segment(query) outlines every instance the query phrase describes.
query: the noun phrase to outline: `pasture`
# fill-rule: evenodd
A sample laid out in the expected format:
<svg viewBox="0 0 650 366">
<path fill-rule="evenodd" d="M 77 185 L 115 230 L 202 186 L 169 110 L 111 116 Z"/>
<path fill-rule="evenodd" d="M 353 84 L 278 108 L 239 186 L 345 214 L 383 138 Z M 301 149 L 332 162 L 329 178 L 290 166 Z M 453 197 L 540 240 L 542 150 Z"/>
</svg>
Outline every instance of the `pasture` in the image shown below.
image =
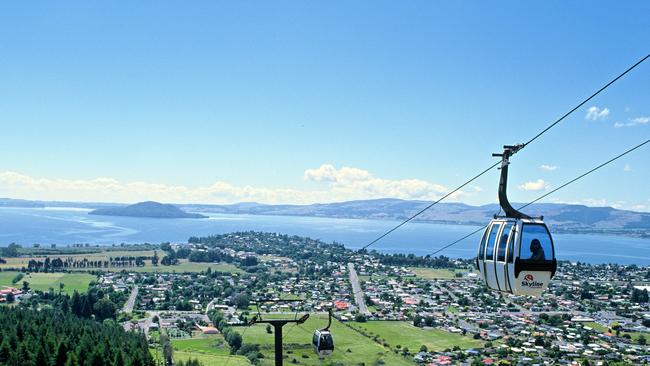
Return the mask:
<svg viewBox="0 0 650 366">
<path fill-rule="evenodd" d="M 10 271 L 4 271 L 0 273 L 0 287 L 4 288 L 6 286 L 21 288 L 24 281 L 28 282 L 31 289 L 44 291 L 48 291 L 52 287 L 55 291 L 59 291 L 59 284 L 63 282 L 64 286 L 63 291 L 71 295 L 75 290 L 79 292 L 86 292 L 91 281 L 93 281 L 97 278 L 93 275 L 85 273 L 35 273 L 25 274 L 21 280 L 15 284 L 12 284 L 12 279 L 20 272 Z"/>
<path fill-rule="evenodd" d="M 313 330 L 325 327 L 327 323 L 327 314 L 312 314 L 308 320 L 302 325 L 287 324 L 283 330 L 285 362 L 289 364 L 304 365 L 326 365 L 338 362 L 347 365 L 355 365 L 362 363 L 369 365 L 375 364 L 381 360 L 386 365 L 412 365 L 411 361 L 395 354 L 387 348 L 362 335 L 338 321 L 334 319 L 331 329 L 335 339 L 335 351 L 332 356 L 322 362 L 314 352 L 311 343 Z M 261 361 L 262 366 L 273 366 L 273 349 L 274 335 L 266 332 L 266 324 L 257 324 L 245 330 L 238 328 L 239 333 L 243 333 L 244 343 L 260 344 L 262 353 L 267 357 Z M 262 315 L 266 318 L 278 317 L 280 315 Z M 282 315 L 293 319 L 294 313 Z"/>
<path fill-rule="evenodd" d="M 172 346 L 174 350 L 174 359 L 178 361 L 181 360 L 185 361 L 189 359 L 197 359 L 205 366 L 216 365 L 223 365 L 228 361 L 228 365 L 239 366 L 249 366 L 250 363 L 246 357 L 237 355 L 230 356 L 229 348 L 222 335 L 205 335 L 195 332 L 195 338 L 179 340 L 172 340 Z"/>
<path fill-rule="evenodd" d="M 73 271 L 89 271 L 93 270 L 112 271 L 123 271 L 169 273 L 198 272 L 205 271 L 209 266 L 214 271 L 234 273 L 243 273 L 243 271 L 232 264 L 224 263 L 206 263 L 190 262 L 186 259 L 181 259 L 179 265 L 169 266 L 165 266 L 160 264 L 153 266 L 150 260 L 144 260 L 145 266 L 112 266 L 97 268 L 66 268 L 66 270 Z M 166 253 L 160 250 L 139 250 L 135 251 L 121 250 L 106 250 L 97 252 L 82 254 L 61 254 L 47 255 L 50 259 L 59 258 L 63 259 L 70 258 L 74 261 L 82 261 L 86 259 L 89 261 L 110 261 L 111 258 L 126 257 L 153 257 L 155 252 L 161 261 Z M 0 264 L 0 269 L 4 270 L 9 269 L 20 269 L 27 266 L 29 261 L 33 259 L 42 262 L 46 259 L 46 255 L 39 255 L 5 258 L 6 263 Z"/>
<path fill-rule="evenodd" d="M 430 350 L 440 351 L 457 346 L 463 349 L 476 348 L 482 347 L 483 343 L 472 338 L 438 329 L 424 329 L 413 326 L 410 322 L 398 321 L 369 321 L 363 323 L 351 322 L 351 326 L 362 331 L 366 334 L 372 337 L 377 336 L 390 345 L 389 347 L 395 349 L 399 344 L 403 350 L 405 346 L 412 352 L 417 352 L 423 344 Z"/>
</svg>

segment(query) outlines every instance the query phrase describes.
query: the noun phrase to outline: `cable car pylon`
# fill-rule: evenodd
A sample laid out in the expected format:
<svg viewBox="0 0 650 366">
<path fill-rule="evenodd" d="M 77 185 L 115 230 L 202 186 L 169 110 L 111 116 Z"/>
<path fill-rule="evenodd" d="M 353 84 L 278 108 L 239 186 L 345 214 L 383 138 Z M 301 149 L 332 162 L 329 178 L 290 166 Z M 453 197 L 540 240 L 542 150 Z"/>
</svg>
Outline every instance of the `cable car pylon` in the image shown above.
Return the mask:
<svg viewBox="0 0 650 366">
<path fill-rule="evenodd" d="M 300 324 L 304 323 L 309 317 L 309 313 L 304 314 L 303 316 L 299 318 L 295 317 L 294 319 L 271 319 L 267 320 L 263 319 L 259 310 L 259 303 L 255 303 L 258 309 L 258 314 L 253 317 L 248 324 L 249 327 L 259 323 L 260 324 L 264 323 L 273 326 L 274 336 L 275 360 L 275 366 L 283 366 L 283 326 L 290 323 Z M 295 300 L 265 300 L 261 302 L 295 302 Z"/>
</svg>

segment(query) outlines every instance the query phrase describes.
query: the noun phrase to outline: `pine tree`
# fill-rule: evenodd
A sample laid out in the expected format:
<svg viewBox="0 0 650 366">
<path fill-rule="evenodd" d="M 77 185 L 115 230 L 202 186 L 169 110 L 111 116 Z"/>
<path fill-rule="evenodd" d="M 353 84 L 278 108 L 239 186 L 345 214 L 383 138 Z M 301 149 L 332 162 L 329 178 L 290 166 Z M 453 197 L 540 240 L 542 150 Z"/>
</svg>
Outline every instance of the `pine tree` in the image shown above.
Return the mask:
<svg viewBox="0 0 650 366">
<path fill-rule="evenodd" d="M 59 345 L 56 357 L 55 364 L 57 366 L 65 366 L 66 363 L 68 358 L 67 355 L 68 350 L 65 344 L 65 342 L 61 342 Z"/>
<path fill-rule="evenodd" d="M 82 308 L 81 297 L 77 291 L 74 291 L 74 293 L 72 297 L 72 303 L 71 307 L 72 313 L 78 316 L 82 316 L 81 315 Z"/>
<path fill-rule="evenodd" d="M 8 361 L 11 354 L 11 347 L 7 338 L 5 337 L 0 345 L 0 363 L 3 363 Z"/>
</svg>

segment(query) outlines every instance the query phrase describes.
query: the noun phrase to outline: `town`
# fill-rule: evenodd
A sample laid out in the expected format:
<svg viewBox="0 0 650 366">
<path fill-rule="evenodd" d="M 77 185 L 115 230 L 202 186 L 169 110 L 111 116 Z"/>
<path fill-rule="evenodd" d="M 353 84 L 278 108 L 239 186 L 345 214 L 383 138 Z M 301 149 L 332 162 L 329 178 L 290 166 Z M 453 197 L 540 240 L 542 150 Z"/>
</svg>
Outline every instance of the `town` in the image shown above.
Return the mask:
<svg viewBox="0 0 650 366">
<path fill-rule="evenodd" d="M 638 266 L 600 265 L 562 262 L 549 290 L 540 298 L 506 295 L 490 292 L 478 277 L 472 261 L 358 252 L 311 239 L 267 233 L 245 232 L 202 238 L 190 238 L 187 243 L 162 244 L 151 258 L 133 260 L 134 267 L 121 268 L 122 264 L 92 272 L 97 276 L 90 286 L 92 291 L 100 291 L 115 302 L 115 318 L 125 330 L 144 333 L 154 354 L 161 360 L 192 359 L 192 342 L 203 342 L 208 364 L 211 346 L 222 357 L 235 359 L 243 364 L 266 364 L 272 357 L 272 335 L 260 325 L 249 326 L 253 318 L 309 315 L 315 327 L 324 322 L 328 310 L 332 308 L 335 323 L 333 334 L 337 341 L 337 350 L 328 362 L 332 364 L 424 364 L 428 365 L 475 364 L 650 364 L 650 350 L 646 344 L 650 329 L 650 306 L 648 300 L 650 270 Z M 24 280 L 21 287 L 7 287 L 1 291 L 0 301 L 35 307 L 46 302 L 48 291 L 33 291 Z M 287 358 L 294 364 L 320 364 L 320 360 L 310 352 L 309 336 L 287 339 Z M 165 258 L 171 271 L 141 270 L 145 262 L 158 261 L 158 256 Z M 355 359 L 355 349 L 360 344 L 377 348 L 376 356 Z M 176 271 L 174 262 L 206 265 L 199 271 Z M 29 274 L 24 267 L 18 276 Z M 306 334 L 314 329 L 298 329 Z M 57 260 L 46 258 L 50 265 Z"/>
</svg>

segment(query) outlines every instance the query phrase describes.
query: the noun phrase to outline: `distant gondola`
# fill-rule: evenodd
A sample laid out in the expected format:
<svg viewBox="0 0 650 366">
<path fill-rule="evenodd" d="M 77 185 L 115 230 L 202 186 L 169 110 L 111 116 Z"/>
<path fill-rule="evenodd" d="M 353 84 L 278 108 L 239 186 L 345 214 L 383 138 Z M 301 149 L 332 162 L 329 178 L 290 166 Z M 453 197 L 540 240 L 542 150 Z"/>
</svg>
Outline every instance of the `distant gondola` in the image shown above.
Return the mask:
<svg viewBox="0 0 650 366">
<path fill-rule="evenodd" d="M 534 218 L 524 214 L 513 208 L 509 202 L 506 194 L 509 157 L 520 149 L 524 145 L 504 146 L 504 154 L 492 154 L 502 158 L 501 171 L 498 195 L 500 205 L 504 212 L 504 216 L 495 216 L 488 225 L 479 244 L 476 264 L 487 287 L 493 290 L 519 295 L 540 296 L 548 286 L 556 271 L 557 265 L 552 237 L 542 217 Z"/>
<path fill-rule="evenodd" d="M 323 358 L 332 354 L 334 349 L 334 340 L 332 335 L 329 330 L 331 323 L 332 314 L 330 309 L 328 313 L 328 323 L 327 327 L 320 330 L 316 330 L 313 335 L 312 342 L 314 350 L 319 357 Z"/>
</svg>

